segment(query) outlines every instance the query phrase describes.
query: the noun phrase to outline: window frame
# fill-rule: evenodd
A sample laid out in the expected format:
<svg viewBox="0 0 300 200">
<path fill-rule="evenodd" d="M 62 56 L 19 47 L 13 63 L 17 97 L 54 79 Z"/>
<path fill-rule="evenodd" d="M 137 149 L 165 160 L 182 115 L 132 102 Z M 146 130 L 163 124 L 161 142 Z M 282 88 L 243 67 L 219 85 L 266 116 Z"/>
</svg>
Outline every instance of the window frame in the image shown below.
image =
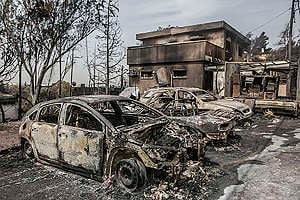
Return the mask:
<svg viewBox="0 0 300 200">
<path fill-rule="evenodd" d="M 141 79 L 146 79 L 150 80 L 153 79 L 153 71 L 151 70 L 141 70 L 140 75 Z M 148 74 L 146 73 L 150 73 L 148 75 L 151 73 L 151 76 L 145 76 L 147 77 L 142 76 L 143 73 Z"/>
<path fill-rule="evenodd" d="M 68 103 L 64 104 L 64 118 L 62 120 L 62 125 L 63 125 L 74 128 L 79 129 L 87 130 L 90 131 L 105 132 L 107 126 L 106 123 L 105 123 L 91 112 L 86 108 L 84 106 L 72 103 Z M 79 108 L 90 115 L 91 116 L 99 123 L 101 124 L 101 130 L 96 129 L 90 129 L 82 127 L 78 127 L 70 125 L 69 125 L 65 122 L 67 122 L 68 115 L 67 117 L 68 112 L 68 108 L 72 106 L 74 106 Z"/>
<path fill-rule="evenodd" d="M 61 117 L 61 114 L 63 106 L 63 103 L 52 103 L 50 104 L 46 104 L 41 106 L 38 110 L 37 116 L 35 117 L 35 121 L 39 122 L 40 123 L 54 124 L 59 125 L 61 120 L 60 121 Z M 54 105 L 58 105 L 60 106 L 58 116 L 57 122 L 55 123 L 44 121 L 40 121 L 41 113 L 42 109 L 47 107 L 54 106 Z"/>
<path fill-rule="evenodd" d="M 173 76 L 173 78 L 176 79 L 186 79 L 187 77 L 187 69 L 174 69 L 172 70 Z M 178 72 L 181 72 L 179 73 L 184 72 L 185 72 L 185 75 L 182 75 L 178 76 L 177 74 L 177 76 L 174 74 Z"/>
</svg>

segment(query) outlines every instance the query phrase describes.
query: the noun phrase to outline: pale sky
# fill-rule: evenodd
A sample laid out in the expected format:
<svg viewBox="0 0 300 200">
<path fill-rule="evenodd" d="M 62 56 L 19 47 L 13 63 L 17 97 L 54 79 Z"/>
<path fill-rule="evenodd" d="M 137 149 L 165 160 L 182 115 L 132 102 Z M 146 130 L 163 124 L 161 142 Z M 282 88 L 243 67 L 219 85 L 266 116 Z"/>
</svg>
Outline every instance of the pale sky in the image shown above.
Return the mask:
<svg viewBox="0 0 300 200">
<path fill-rule="evenodd" d="M 243 34 L 245 34 L 268 22 L 269 22 L 261 28 L 253 32 L 257 36 L 264 30 L 269 37 L 270 46 L 274 47 L 279 38 L 280 33 L 285 27 L 289 21 L 290 13 L 288 10 L 291 6 L 291 0 L 119 0 L 120 8 L 119 18 L 123 34 L 123 39 L 126 47 L 137 45 L 135 38 L 137 33 L 152 31 L 156 30 L 159 26 L 163 27 L 172 26 L 184 26 L 224 20 Z M 81 54 L 75 56 L 82 56 L 83 61 L 81 63 L 78 59 L 74 69 L 74 80 L 78 86 L 82 83 L 88 84 L 88 75 L 86 67 L 84 65 L 85 55 L 84 50 Z M 297 11 L 296 16 L 296 30 L 300 29 L 300 16 Z M 68 74 L 65 81 L 69 81 L 69 76 Z M 89 46 L 94 47 L 94 43 Z M 94 52 L 91 48 L 90 52 Z"/>
<path fill-rule="evenodd" d="M 152 31 L 156 30 L 159 26 L 166 27 L 169 25 L 174 26 L 183 26 L 223 20 L 225 21 L 242 33 L 245 34 L 287 10 L 291 7 L 291 0 L 119 0 L 120 6 L 120 20 L 123 33 L 123 38 L 127 46 L 136 45 L 135 37 L 136 33 Z M 290 13 L 288 10 L 287 12 L 261 28 L 254 32 L 254 34 L 258 35 L 264 30 L 270 38 L 270 45 L 275 44 L 281 31 L 284 29 L 285 25 L 289 22 Z M 298 20 L 300 20 L 299 15 L 297 13 Z"/>
</svg>

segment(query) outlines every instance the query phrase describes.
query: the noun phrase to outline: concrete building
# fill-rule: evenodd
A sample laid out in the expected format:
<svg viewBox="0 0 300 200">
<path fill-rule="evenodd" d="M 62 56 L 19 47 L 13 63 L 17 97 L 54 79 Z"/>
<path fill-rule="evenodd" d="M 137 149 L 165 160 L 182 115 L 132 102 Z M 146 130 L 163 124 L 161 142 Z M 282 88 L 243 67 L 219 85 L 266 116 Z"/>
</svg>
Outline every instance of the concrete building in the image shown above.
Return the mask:
<svg viewBox="0 0 300 200">
<path fill-rule="evenodd" d="M 250 47 L 250 40 L 224 21 L 219 21 L 210 23 L 181 27 L 173 27 L 151 32 L 137 34 L 136 39 L 142 42 L 141 46 L 137 46 L 129 47 L 127 51 L 127 61 L 130 70 L 129 85 L 132 87 L 138 87 L 141 93 L 152 87 L 165 85 L 174 86 L 183 86 L 203 88 L 209 90 L 213 90 L 213 72 L 204 70 L 206 66 L 217 65 L 224 64 L 225 61 L 244 61 L 246 53 Z"/>
</svg>

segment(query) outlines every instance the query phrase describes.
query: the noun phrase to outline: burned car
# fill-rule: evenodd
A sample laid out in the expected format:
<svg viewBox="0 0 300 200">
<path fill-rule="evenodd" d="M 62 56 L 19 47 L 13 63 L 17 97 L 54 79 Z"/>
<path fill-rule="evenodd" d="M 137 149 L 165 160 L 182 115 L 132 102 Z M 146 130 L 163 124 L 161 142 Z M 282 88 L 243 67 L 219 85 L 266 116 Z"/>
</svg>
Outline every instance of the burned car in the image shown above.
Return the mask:
<svg viewBox="0 0 300 200">
<path fill-rule="evenodd" d="M 208 111 L 197 115 L 189 116 L 181 116 L 173 117 L 171 118 L 178 119 L 179 119 L 188 123 L 193 124 L 198 127 L 204 132 L 206 133 L 206 137 L 207 137 L 210 144 L 213 144 L 214 141 L 221 141 L 226 142 L 227 138 L 233 133 L 233 129 L 236 125 L 237 123 L 233 116 L 232 115 L 229 119 L 228 113 L 224 113 L 224 111 L 220 110 L 217 110 L 213 111 Z M 225 115 L 227 117 L 222 117 Z"/>
<path fill-rule="evenodd" d="M 191 160 L 197 162 L 202 159 L 206 142 L 206 136 L 199 128 L 182 121 L 169 118 L 158 111 L 126 97 L 103 95 L 93 95 L 58 99 L 38 104 L 28 111 L 24 117 L 19 130 L 23 155 L 25 157 L 32 157 L 40 162 L 71 170 L 95 179 L 114 176 L 120 186 L 131 192 L 142 188 L 147 181 L 147 169 L 164 169 L 174 171 L 182 168 Z"/>
<path fill-rule="evenodd" d="M 157 109 L 170 116 L 190 116 L 197 115 L 205 111 L 212 110 L 221 110 L 225 111 L 223 117 L 229 118 L 236 117 L 237 120 L 245 119 L 251 116 L 252 112 L 251 108 L 247 105 L 236 101 L 221 99 L 217 97 L 205 90 L 197 88 L 179 87 L 168 87 L 164 88 L 156 88 L 146 91 L 139 101 L 147 105 Z"/>
</svg>

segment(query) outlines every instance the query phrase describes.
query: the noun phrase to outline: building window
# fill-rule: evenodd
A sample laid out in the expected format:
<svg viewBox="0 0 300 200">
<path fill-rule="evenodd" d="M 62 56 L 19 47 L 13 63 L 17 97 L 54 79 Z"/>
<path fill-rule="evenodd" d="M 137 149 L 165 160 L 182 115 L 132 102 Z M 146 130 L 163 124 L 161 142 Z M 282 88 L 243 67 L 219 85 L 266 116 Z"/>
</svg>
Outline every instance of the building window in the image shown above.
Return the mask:
<svg viewBox="0 0 300 200">
<path fill-rule="evenodd" d="M 240 58 L 241 57 L 243 56 L 243 50 L 240 46 L 238 49 L 239 51 L 238 53 Z"/>
<path fill-rule="evenodd" d="M 173 78 L 186 78 L 187 76 L 187 70 L 185 69 L 174 69 L 173 72 Z"/>
<path fill-rule="evenodd" d="M 153 77 L 153 72 L 151 71 L 141 71 L 141 78 L 144 79 L 152 79 Z"/>
<path fill-rule="evenodd" d="M 230 41 L 226 40 L 225 47 L 225 51 L 231 53 L 232 52 L 231 43 Z"/>
</svg>

